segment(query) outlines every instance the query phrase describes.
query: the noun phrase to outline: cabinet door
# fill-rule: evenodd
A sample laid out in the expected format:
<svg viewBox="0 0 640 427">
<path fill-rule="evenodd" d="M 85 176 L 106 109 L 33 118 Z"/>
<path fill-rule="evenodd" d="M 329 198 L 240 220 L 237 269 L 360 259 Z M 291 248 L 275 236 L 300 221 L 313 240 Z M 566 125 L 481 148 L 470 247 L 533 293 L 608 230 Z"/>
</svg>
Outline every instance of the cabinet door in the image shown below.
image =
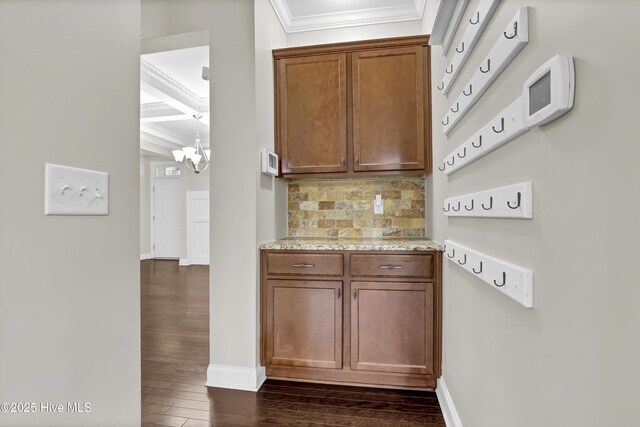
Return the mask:
<svg viewBox="0 0 640 427">
<path fill-rule="evenodd" d="M 363 282 L 352 282 L 351 327 L 351 369 L 355 370 L 419 374 L 433 374 L 433 332 L 434 328 L 433 283 Z"/>
<path fill-rule="evenodd" d="M 279 153 L 281 157 L 281 174 L 333 172 L 347 172 L 347 137 L 346 54 L 336 54 L 278 60 L 278 117 Z"/>
<path fill-rule="evenodd" d="M 271 280 L 267 280 L 267 323 L 266 364 L 307 367 L 342 369 L 342 281 Z"/>
<path fill-rule="evenodd" d="M 422 47 L 408 47 L 352 53 L 353 101 L 353 121 L 354 171 L 410 170 L 425 169 L 425 116 L 424 112 L 425 92 L 425 74 Z"/>
</svg>

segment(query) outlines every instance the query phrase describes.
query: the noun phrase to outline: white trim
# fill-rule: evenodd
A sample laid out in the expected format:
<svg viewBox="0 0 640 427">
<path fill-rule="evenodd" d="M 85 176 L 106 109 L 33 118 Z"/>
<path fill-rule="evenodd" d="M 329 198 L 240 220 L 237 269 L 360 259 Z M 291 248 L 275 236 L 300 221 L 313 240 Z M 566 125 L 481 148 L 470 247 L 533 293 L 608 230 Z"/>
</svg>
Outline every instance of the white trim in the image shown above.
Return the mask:
<svg viewBox="0 0 640 427">
<path fill-rule="evenodd" d="M 180 258 L 179 261 L 179 266 L 190 266 L 191 264 L 191 263 L 188 258 Z"/>
<path fill-rule="evenodd" d="M 292 33 L 366 25 L 417 20 L 421 20 L 423 16 L 426 0 L 417 0 L 412 4 L 387 7 L 373 8 L 361 10 L 354 10 L 335 13 L 326 13 L 322 14 L 293 17 L 286 4 L 286 0 L 270 0 L 271 4 L 283 27 L 285 33 Z"/>
<path fill-rule="evenodd" d="M 152 259 L 152 255 L 149 253 L 143 253 L 145 254 L 140 254 L 140 260 L 145 260 Z"/>
<path fill-rule="evenodd" d="M 457 411 L 443 377 L 440 377 L 437 381 L 436 393 L 441 409 L 447 427 L 464 427 Z"/>
<path fill-rule="evenodd" d="M 266 379 L 266 372 L 264 367 L 258 366 L 255 368 L 249 368 L 237 366 L 222 365 L 210 364 L 207 370 L 207 380 L 205 386 L 250 391 L 258 391 Z"/>
</svg>

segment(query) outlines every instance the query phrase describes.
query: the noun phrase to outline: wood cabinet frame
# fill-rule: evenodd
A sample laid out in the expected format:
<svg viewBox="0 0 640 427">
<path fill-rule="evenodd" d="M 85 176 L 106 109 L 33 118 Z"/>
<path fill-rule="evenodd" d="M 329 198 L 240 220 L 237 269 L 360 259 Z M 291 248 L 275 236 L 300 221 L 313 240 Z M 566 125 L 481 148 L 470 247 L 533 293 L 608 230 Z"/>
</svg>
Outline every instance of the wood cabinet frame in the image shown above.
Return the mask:
<svg viewBox="0 0 640 427">
<path fill-rule="evenodd" d="M 353 83 L 351 77 L 346 79 L 347 101 L 347 147 L 346 172 L 300 173 L 289 173 L 283 175 L 279 166 L 279 176 L 292 179 L 322 177 L 328 178 L 339 177 L 398 175 L 413 176 L 418 176 L 432 173 L 432 162 L 431 81 L 429 35 L 425 35 L 332 44 L 289 48 L 273 50 L 274 68 L 274 86 L 275 144 L 276 152 L 283 153 L 281 145 L 281 120 L 278 102 L 278 96 L 280 92 L 278 64 L 280 60 L 290 58 L 301 58 L 319 55 L 346 54 L 347 76 L 352 76 L 353 70 L 352 54 L 358 52 L 365 52 L 375 50 L 418 46 L 422 48 L 422 65 L 424 77 L 423 85 L 424 145 L 423 168 L 412 170 L 394 170 L 386 168 L 382 170 L 354 170 L 354 156 L 353 91 Z"/>
<path fill-rule="evenodd" d="M 426 389 L 435 389 L 437 378 L 441 376 L 442 330 L 442 251 L 395 251 L 391 252 L 371 251 L 289 251 L 261 250 L 260 258 L 261 266 L 260 310 L 260 362 L 266 369 L 267 378 L 289 379 L 343 384 Z M 269 365 L 266 358 L 268 345 L 267 330 L 269 324 L 267 305 L 267 280 L 292 280 L 292 275 L 268 275 L 267 270 L 267 253 L 294 254 L 300 252 L 318 254 L 343 254 L 343 274 L 342 278 L 323 276 L 301 276 L 297 279 L 311 281 L 343 281 L 342 312 L 343 316 L 342 327 L 342 369 L 328 369 L 298 366 Z M 428 373 L 415 373 L 425 371 L 417 369 L 412 372 L 389 372 L 358 370 L 351 368 L 351 339 L 352 281 L 360 283 L 364 282 L 392 284 L 402 282 L 403 286 L 409 287 L 413 284 L 420 286 L 426 284 L 433 286 L 433 313 L 430 329 L 434 340 L 429 347 L 432 351 L 433 371 Z M 396 277 L 392 276 L 352 277 L 350 272 L 351 254 L 382 255 L 408 255 L 425 254 L 433 257 L 433 277 L 429 279 L 417 277 Z"/>
</svg>

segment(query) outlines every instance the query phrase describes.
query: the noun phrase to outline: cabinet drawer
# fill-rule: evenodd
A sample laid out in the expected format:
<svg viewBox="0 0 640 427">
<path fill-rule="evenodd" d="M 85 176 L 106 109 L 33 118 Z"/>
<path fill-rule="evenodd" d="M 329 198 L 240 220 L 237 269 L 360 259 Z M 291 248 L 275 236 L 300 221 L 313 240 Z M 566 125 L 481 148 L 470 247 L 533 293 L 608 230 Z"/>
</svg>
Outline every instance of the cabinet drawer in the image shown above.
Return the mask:
<svg viewBox="0 0 640 427">
<path fill-rule="evenodd" d="M 267 273 L 271 275 L 296 275 L 319 276 L 343 276 L 343 258 L 342 254 L 325 254 L 303 253 L 267 253 Z"/>
<path fill-rule="evenodd" d="M 351 277 L 412 277 L 430 279 L 434 277 L 434 259 L 432 254 L 415 254 L 409 255 L 399 254 L 395 255 L 385 254 L 353 254 L 351 257 Z"/>
</svg>

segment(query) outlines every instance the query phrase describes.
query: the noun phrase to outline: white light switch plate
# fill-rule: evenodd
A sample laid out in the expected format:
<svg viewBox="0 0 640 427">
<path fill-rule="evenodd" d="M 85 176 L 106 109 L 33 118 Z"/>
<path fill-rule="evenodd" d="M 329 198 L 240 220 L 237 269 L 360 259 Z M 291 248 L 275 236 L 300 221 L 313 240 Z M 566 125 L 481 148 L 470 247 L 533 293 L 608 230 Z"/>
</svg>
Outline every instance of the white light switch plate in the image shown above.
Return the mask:
<svg viewBox="0 0 640 427">
<path fill-rule="evenodd" d="M 108 215 L 108 173 L 64 166 L 46 163 L 45 168 L 45 215 Z"/>
<path fill-rule="evenodd" d="M 384 208 L 383 201 L 381 195 L 376 195 L 375 199 L 374 200 L 374 214 L 383 214 L 384 212 Z"/>
</svg>

